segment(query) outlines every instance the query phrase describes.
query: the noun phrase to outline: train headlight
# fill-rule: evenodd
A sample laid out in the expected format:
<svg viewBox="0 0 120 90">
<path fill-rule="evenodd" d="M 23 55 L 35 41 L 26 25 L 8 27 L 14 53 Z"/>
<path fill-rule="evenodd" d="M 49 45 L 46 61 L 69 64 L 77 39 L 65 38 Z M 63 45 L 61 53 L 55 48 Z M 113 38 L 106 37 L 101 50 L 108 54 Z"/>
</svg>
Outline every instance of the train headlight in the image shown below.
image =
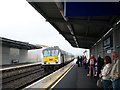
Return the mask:
<svg viewBox="0 0 120 90">
<path fill-rule="evenodd" d="M 46 64 L 46 62 L 43 63 Z"/>
<path fill-rule="evenodd" d="M 57 61 L 56 63 L 58 63 Z"/>
</svg>

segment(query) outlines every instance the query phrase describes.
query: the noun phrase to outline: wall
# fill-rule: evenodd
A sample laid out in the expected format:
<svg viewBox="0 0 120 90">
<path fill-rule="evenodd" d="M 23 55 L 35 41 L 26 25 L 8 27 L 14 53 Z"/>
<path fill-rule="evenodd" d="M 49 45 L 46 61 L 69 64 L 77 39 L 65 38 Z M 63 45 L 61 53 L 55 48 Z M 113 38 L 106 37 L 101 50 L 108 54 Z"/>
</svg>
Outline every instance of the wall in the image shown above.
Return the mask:
<svg viewBox="0 0 120 90">
<path fill-rule="evenodd" d="M 103 39 L 95 45 L 90 49 L 90 54 L 94 55 L 97 59 L 97 55 L 101 55 L 99 56 L 104 57 L 107 55 L 111 56 L 112 51 L 117 51 L 119 55 L 119 59 L 120 57 L 120 24 L 116 26 L 115 26 L 112 31 L 108 33 L 105 37 L 101 38 Z M 105 48 L 104 43 L 104 42 L 107 38 L 111 37 L 112 41 L 110 42 L 112 42 L 112 46 L 107 48 Z"/>
<path fill-rule="evenodd" d="M 10 64 L 11 63 L 10 58 L 10 48 L 2 45 L 2 63 L 0 64 Z"/>
<path fill-rule="evenodd" d="M 97 54 L 101 56 L 102 58 L 103 56 L 103 41 L 100 41 L 97 46 Z"/>
<path fill-rule="evenodd" d="M 28 59 L 28 50 L 20 49 L 19 54 L 19 59 L 20 59 L 19 63 L 29 62 Z"/>
<path fill-rule="evenodd" d="M 3 45 L 1 46 L 2 48 L 2 63 L 0 63 L 0 65 L 11 64 L 12 64 L 12 61 L 18 61 L 18 63 L 21 63 L 28 62 L 28 57 L 27 59 L 28 55 L 28 50 L 19 49 L 15 48 L 11 48 Z"/>
<path fill-rule="evenodd" d="M 41 57 L 42 49 L 34 49 L 32 50 L 28 50 L 28 58 L 29 62 L 41 62 Z"/>
<path fill-rule="evenodd" d="M 114 43 L 115 46 L 114 47 L 117 52 L 118 52 L 119 56 L 120 59 L 120 25 L 119 23 L 118 28 L 117 26 L 114 30 L 114 35 L 115 43 L 114 41 L 115 45 Z"/>
<path fill-rule="evenodd" d="M 97 57 L 98 59 L 98 55 L 102 57 L 103 57 L 103 46 L 102 39 L 101 41 L 96 44 L 96 45 L 92 47 L 90 51 L 91 55 L 94 55 L 96 59 Z"/>
<path fill-rule="evenodd" d="M 2 63 L 2 39 L 0 37 L 0 63 Z"/>
<path fill-rule="evenodd" d="M 0 65 L 2 62 L 2 41 L 0 37 Z M 2 82 L 1 84 L 2 80 L 2 72 L 0 72 L 0 90 L 2 90 Z M 1 66 L 0 66 L 1 69 L 3 67 Z"/>
<path fill-rule="evenodd" d="M 14 48 L 10 48 L 10 54 L 9 59 L 12 64 L 12 60 L 16 61 L 16 60 L 20 61 L 19 50 L 20 49 Z"/>
</svg>

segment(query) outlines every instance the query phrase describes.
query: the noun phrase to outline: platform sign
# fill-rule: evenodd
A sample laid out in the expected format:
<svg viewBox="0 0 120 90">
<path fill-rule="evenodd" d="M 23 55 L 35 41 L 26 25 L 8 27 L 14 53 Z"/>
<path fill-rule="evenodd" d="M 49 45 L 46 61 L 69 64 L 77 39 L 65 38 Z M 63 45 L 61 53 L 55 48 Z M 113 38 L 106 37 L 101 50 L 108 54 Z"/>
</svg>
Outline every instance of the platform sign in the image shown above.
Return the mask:
<svg viewBox="0 0 120 90">
<path fill-rule="evenodd" d="M 104 38 L 103 45 L 104 49 L 107 49 L 113 47 L 113 41 L 112 36 L 107 37 L 105 40 Z"/>
<path fill-rule="evenodd" d="M 107 50 L 107 54 L 110 54 L 112 51 L 113 50 Z"/>
<path fill-rule="evenodd" d="M 109 16 L 120 15 L 120 2 L 64 2 L 64 16 L 69 16 L 67 17 L 72 16 Z"/>
</svg>

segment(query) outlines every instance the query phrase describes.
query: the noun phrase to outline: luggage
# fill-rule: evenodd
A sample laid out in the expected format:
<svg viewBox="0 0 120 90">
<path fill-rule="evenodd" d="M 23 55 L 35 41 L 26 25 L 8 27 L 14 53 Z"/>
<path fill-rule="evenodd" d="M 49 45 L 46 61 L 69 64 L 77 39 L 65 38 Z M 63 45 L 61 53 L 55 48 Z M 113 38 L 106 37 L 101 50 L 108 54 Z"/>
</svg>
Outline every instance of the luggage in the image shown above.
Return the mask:
<svg viewBox="0 0 120 90">
<path fill-rule="evenodd" d="M 102 78 L 99 78 L 97 81 L 97 86 L 101 88 L 102 86 Z"/>
</svg>

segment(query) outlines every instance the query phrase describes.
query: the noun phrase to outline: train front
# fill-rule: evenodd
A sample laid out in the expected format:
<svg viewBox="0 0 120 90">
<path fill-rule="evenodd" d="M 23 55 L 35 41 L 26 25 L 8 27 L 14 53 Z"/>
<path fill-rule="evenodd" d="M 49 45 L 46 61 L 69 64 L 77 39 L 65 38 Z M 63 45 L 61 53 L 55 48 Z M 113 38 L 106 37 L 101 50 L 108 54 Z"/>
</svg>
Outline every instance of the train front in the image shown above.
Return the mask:
<svg viewBox="0 0 120 90">
<path fill-rule="evenodd" d="M 44 49 L 42 52 L 42 56 L 43 54 L 42 59 L 42 65 L 56 65 L 60 64 L 59 59 L 60 54 L 59 50 L 52 48 L 47 48 L 49 49 Z"/>
</svg>

